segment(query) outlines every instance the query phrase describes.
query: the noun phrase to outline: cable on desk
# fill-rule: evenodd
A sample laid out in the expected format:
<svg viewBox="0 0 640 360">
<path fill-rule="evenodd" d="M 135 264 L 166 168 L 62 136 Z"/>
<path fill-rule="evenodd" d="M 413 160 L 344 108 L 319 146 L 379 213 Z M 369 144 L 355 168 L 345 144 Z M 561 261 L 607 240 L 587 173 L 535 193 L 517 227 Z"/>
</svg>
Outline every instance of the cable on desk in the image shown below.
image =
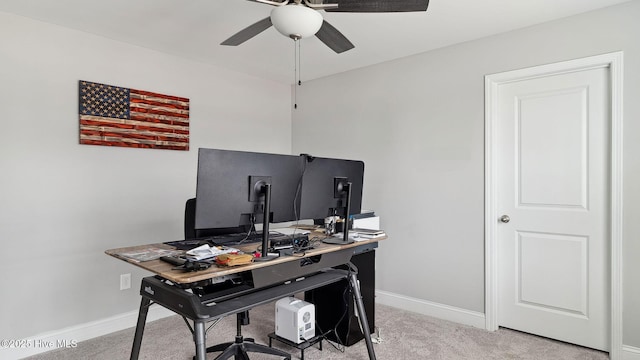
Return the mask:
<svg viewBox="0 0 640 360">
<path fill-rule="evenodd" d="M 250 227 L 245 238 L 239 241 L 238 241 L 237 245 L 239 245 L 243 243 L 247 240 L 248 240 L 252 232 L 257 232 L 255 229 L 255 214 L 252 214 L 250 218 Z"/>
<path fill-rule="evenodd" d="M 325 239 L 328 237 L 326 236 L 317 236 L 317 235 L 310 238 L 307 240 L 307 244 L 308 245 L 304 246 L 299 245 L 294 242 L 293 243 L 293 249 L 292 256 L 303 257 L 306 255 L 306 251 L 309 250 L 313 249 Z"/>
</svg>

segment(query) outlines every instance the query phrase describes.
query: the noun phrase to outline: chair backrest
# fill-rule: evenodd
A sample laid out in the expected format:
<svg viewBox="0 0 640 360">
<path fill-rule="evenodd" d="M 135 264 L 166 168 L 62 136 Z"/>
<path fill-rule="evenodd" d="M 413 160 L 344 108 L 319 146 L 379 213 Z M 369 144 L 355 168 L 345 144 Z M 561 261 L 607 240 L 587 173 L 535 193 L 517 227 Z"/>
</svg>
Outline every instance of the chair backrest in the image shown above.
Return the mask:
<svg viewBox="0 0 640 360">
<path fill-rule="evenodd" d="M 184 226 L 184 239 L 191 239 L 196 238 L 195 221 L 195 215 L 196 199 L 192 198 L 187 200 L 185 205 Z"/>
<path fill-rule="evenodd" d="M 185 239 L 203 238 L 218 235 L 233 233 L 239 233 L 247 231 L 241 227 L 230 228 L 202 229 L 196 229 L 195 226 L 196 198 L 192 198 L 187 200 L 185 205 L 184 226 L 184 235 Z"/>
</svg>

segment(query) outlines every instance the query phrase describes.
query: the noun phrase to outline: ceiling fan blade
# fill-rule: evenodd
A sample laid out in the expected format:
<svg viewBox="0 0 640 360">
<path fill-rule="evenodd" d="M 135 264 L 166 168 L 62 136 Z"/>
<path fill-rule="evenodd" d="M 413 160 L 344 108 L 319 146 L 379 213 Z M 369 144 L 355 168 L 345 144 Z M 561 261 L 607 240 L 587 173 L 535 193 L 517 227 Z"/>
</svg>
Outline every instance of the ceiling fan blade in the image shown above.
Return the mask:
<svg viewBox="0 0 640 360">
<path fill-rule="evenodd" d="M 354 48 L 354 45 L 339 31 L 325 20 L 324 20 L 322 25 L 319 31 L 315 34 L 317 38 L 321 40 L 326 45 L 337 53 L 341 53 L 348 50 Z"/>
<path fill-rule="evenodd" d="M 237 46 L 257 35 L 272 26 L 271 18 L 267 17 L 249 26 L 235 34 L 220 44 L 222 45 Z"/>
<path fill-rule="evenodd" d="M 409 12 L 426 11 L 430 0 L 329 0 L 328 3 L 338 3 L 338 8 L 324 9 L 328 12 Z"/>
</svg>

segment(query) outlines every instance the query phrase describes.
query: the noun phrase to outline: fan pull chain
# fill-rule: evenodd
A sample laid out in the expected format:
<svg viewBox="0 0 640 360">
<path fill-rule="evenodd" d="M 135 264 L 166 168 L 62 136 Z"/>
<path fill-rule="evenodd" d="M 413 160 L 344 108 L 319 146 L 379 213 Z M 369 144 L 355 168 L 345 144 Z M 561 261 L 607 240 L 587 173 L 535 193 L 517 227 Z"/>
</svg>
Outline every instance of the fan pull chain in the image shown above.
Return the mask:
<svg viewBox="0 0 640 360">
<path fill-rule="evenodd" d="M 300 43 L 299 39 L 294 39 L 294 109 L 297 109 L 297 86 L 301 86 L 300 75 Z"/>
<path fill-rule="evenodd" d="M 297 109 L 297 89 L 295 85 L 297 81 L 297 55 L 298 57 L 297 51 L 296 44 L 298 40 L 294 39 L 294 90 L 294 109 Z"/>
<path fill-rule="evenodd" d="M 301 43 L 298 39 L 297 44 L 298 45 L 297 50 L 298 56 L 297 60 L 298 64 L 298 78 L 297 85 L 300 86 L 301 84 Z"/>
</svg>

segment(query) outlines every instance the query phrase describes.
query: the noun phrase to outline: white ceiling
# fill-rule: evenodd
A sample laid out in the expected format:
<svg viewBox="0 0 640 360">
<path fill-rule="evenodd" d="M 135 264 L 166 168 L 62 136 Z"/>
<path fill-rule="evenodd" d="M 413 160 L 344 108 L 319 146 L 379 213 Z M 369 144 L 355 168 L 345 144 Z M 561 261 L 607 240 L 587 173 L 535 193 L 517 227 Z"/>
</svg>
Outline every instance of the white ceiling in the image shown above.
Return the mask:
<svg viewBox="0 0 640 360">
<path fill-rule="evenodd" d="M 294 41 L 280 34 L 272 27 L 237 47 L 218 45 L 224 40 L 244 28 L 268 16 L 272 7 L 264 4 L 243 0 L 0 0 L 0 11 L 11 13 L 52 23 L 117 40 L 285 83 L 294 83 Z M 321 13 L 325 20 L 341 31 L 356 47 L 339 55 L 335 53 L 314 37 L 302 39 L 300 72 L 302 81 L 321 77 L 507 31 L 577 14 L 628 1 L 623 0 L 431 0 L 427 12 L 413 13 Z"/>
</svg>

